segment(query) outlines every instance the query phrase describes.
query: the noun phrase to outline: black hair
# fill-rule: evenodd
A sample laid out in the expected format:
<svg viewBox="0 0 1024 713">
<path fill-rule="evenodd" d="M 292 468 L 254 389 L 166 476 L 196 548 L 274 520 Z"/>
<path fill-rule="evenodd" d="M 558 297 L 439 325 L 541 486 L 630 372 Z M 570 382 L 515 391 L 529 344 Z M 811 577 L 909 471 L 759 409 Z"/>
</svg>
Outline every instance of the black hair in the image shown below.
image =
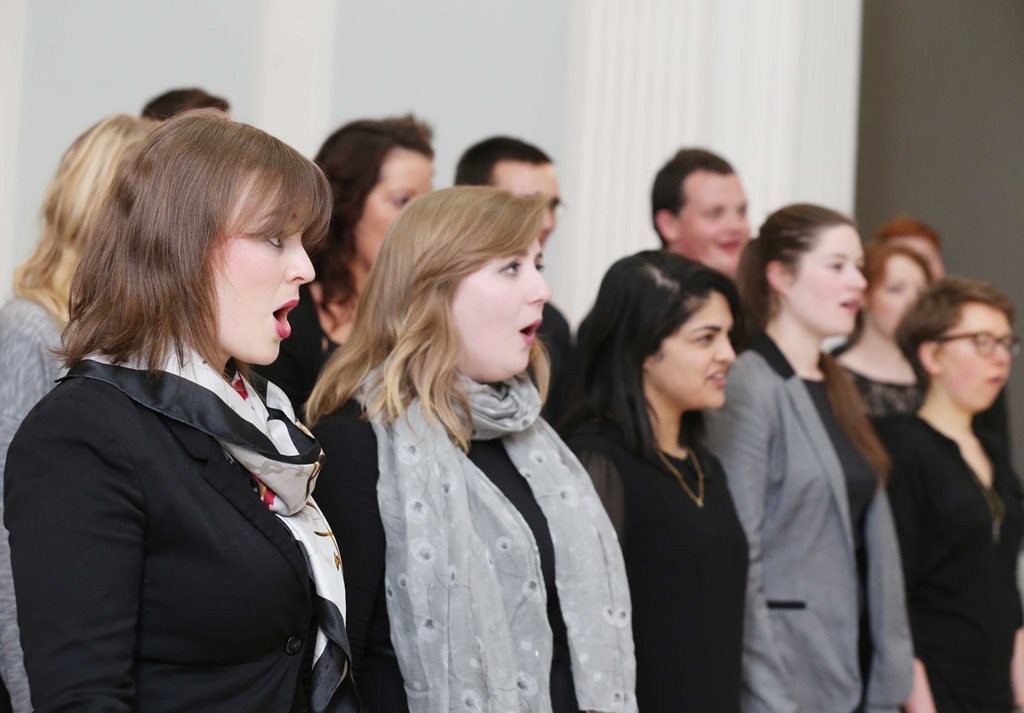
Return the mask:
<svg viewBox="0 0 1024 713">
<path fill-rule="evenodd" d="M 211 94 L 200 88 L 182 88 L 170 90 L 150 100 L 144 107 L 141 114 L 142 117 L 163 121 L 184 111 L 195 109 L 211 108 L 226 112 L 230 111 L 230 104 L 226 99 Z"/>
<path fill-rule="evenodd" d="M 657 225 L 656 217 L 659 211 L 666 210 L 676 215 L 685 205 L 685 197 L 682 185 L 686 178 L 694 172 L 703 170 L 721 175 L 734 175 L 735 171 L 730 163 L 718 155 L 705 149 L 695 148 L 685 148 L 680 150 L 656 173 L 651 192 L 651 213 L 653 226 L 664 247 L 666 242 Z"/>
<path fill-rule="evenodd" d="M 731 280 L 721 273 L 682 256 L 660 250 L 648 250 L 620 259 L 610 267 L 602 280 L 596 301 L 580 339 L 582 366 L 576 394 L 576 410 L 569 426 L 588 421 L 611 421 L 620 428 L 626 448 L 656 460 L 658 448 L 651 423 L 651 411 L 643 390 L 643 368 L 645 360 L 659 351 L 662 343 L 685 323 L 702 307 L 713 292 L 719 293 L 726 299 L 735 321 L 729 337 L 736 346 L 743 337 L 743 317 L 738 293 Z M 692 444 L 702 436 L 703 420 L 700 411 L 684 413 L 679 439 L 682 445 Z"/>
<path fill-rule="evenodd" d="M 504 136 L 495 136 L 483 140 L 466 149 L 457 163 L 454 185 L 490 185 L 494 166 L 501 161 L 514 161 L 536 165 L 552 164 L 551 158 L 538 147 L 516 138 Z"/>
</svg>

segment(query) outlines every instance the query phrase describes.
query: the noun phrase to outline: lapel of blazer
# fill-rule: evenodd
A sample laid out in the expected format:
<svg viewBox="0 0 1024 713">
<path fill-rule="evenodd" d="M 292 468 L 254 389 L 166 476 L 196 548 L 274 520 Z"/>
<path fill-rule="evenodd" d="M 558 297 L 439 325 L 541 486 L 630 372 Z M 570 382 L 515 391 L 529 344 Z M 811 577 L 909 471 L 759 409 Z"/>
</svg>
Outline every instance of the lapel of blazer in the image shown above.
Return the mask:
<svg viewBox="0 0 1024 713">
<path fill-rule="evenodd" d="M 277 516 L 270 512 L 254 493 L 240 465 L 231 461 L 212 437 L 177 421 L 166 419 L 171 431 L 192 458 L 204 462 L 202 469 L 203 478 L 278 549 L 294 571 L 304 589 L 308 587 L 309 574 L 302 553 L 287 529 L 282 523 L 276 522 Z"/>
<path fill-rule="evenodd" d="M 849 499 L 843 469 L 826 428 L 806 386 L 795 372 L 773 341 L 764 334 L 751 341 L 750 348 L 760 354 L 774 371 L 784 380 L 785 388 L 790 404 L 806 434 L 813 456 L 819 464 L 829 487 L 842 524 L 849 553 L 853 557 L 854 547 L 849 509 Z"/>
</svg>

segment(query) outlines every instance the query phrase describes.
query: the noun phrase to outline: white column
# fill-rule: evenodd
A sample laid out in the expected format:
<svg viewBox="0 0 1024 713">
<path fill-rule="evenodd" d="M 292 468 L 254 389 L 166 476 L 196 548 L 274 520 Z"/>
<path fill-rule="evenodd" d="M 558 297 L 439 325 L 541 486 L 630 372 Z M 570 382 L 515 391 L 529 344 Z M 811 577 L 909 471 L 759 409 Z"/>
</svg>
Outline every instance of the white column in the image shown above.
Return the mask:
<svg viewBox="0 0 1024 713">
<path fill-rule="evenodd" d="M 22 76 L 27 0 L 0 0 L 0 304 L 10 295 L 15 259 L 15 245 L 34 236 L 17 236 L 15 214 L 15 187 L 17 183 L 18 136 L 22 106 Z"/>
<path fill-rule="evenodd" d="M 589 310 L 604 271 L 617 258 L 658 244 L 650 219 L 650 187 L 657 169 L 681 146 L 703 146 L 723 155 L 735 166 L 747 189 L 753 231 L 770 211 L 792 201 L 813 201 L 850 212 L 853 206 L 859 61 L 860 1 L 849 0 L 821 3 L 816 0 L 570 0 L 569 80 L 564 149 L 560 170 L 569 209 L 551 246 L 551 267 L 557 303 L 575 323 Z"/>
<path fill-rule="evenodd" d="M 332 0 L 305 0 L 298 2 L 283 0 L 265 0 L 260 64 L 257 70 L 257 103 L 255 123 L 260 128 L 288 143 L 307 156 L 313 156 L 328 132 L 334 78 L 336 11 L 337 4 Z"/>
</svg>

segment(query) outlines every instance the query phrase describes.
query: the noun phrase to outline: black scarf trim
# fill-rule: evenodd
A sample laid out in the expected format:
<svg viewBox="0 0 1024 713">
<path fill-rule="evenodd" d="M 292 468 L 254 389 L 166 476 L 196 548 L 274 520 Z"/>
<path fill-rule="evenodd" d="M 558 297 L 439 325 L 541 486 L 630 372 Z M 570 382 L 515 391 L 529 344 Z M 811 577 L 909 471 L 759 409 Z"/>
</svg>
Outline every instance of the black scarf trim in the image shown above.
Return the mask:
<svg viewBox="0 0 1024 713">
<path fill-rule="evenodd" d="M 291 456 L 281 454 L 266 435 L 239 415 L 209 390 L 185 378 L 161 371 L 155 379 L 147 371 L 85 359 L 74 365 L 60 381 L 73 378 L 91 378 L 110 384 L 137 403 L 162 415 L 196 429 L 218 440 L 250 450 L 272 460 L 293 465 L 308 465 L 318 462 L 322 451 L 316 440 L 301 429 L 281 410 L 267 406 L 270 419 L 283 422 L 299 455 Z M 255 394 L 250 393 L 249 398 L 259 397 L 266 405 L 267 380 L 253 373 L 249 380 Z"/>
</svg>

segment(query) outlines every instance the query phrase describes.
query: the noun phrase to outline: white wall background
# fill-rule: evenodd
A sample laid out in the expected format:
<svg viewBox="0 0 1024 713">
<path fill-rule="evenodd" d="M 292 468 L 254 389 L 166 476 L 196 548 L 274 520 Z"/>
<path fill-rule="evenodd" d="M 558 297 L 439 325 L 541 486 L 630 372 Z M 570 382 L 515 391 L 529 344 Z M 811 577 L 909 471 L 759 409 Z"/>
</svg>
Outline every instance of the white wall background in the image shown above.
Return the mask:
<svg viewBox="0 0 1024 713">
<path fill-rule="evenodd" d="M 171 87 L 198 85 L 230 99 L 237 119 L 257 124 L 311 156 L 330 130 L 352 118 L 414 112 L 435 127 L 435 186 L 450 186 L 457 157 L 467 145 L 493 133 L 509 133 L 537 144 L 555 158 L 568 211 L 549 248 L 549 274 L 557 302 L 574 322 L 584 316 L 606 266 L 621 256 L 657 244 L 649 219 L 648 194 L 655 170 L 681 145 L 704 145 L 732 160 L 747 185 L 754 227 L 770 210 L 793 200 L 815 200 L 848 211 L 853 200 L 860 0 L 767 0 L 302 0 L 31 0 L 0 0 L 0 297 L 9 294 L 11 273 L 35 243 L 38 204 L 61 153 L 75 136 L 104 115 L 120 111 L 136 113 L 147 99 Z"/>
</svg>

